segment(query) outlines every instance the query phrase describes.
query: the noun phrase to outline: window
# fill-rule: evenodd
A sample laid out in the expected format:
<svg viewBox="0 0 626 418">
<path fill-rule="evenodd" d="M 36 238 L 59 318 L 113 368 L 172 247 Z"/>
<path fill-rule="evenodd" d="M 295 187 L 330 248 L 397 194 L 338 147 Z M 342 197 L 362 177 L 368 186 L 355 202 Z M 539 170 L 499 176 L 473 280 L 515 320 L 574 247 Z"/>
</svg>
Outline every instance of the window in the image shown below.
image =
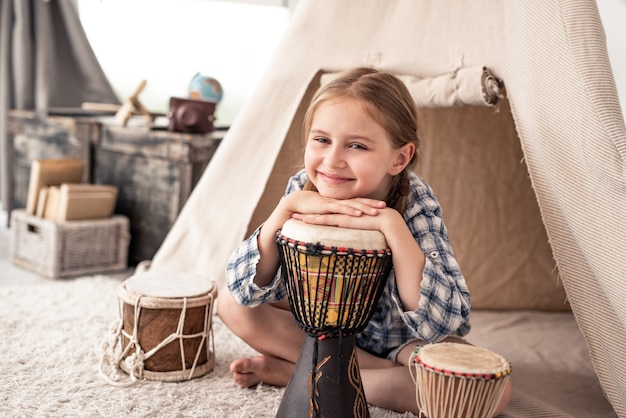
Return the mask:
<svg viewBox="0 0 626 418">
<path fill-rule="evenodd" d="M 213 0 L 78 0 L 80 18 L 89 41 L 103 69 L 122 102 L 133 92 L 143 78 L 148 82 L 138 99 L 152 112 L 167 112 L 170 96 L 187 97 L 189 83 L 194 75 L 199 72 L 217 79 L 223 87 L 224 95 L 216 110 L 217 126 L 228 126 L 259 81 L 287 26 L 293 1 L 279 0 L 217 1 Z"/>
</svg>

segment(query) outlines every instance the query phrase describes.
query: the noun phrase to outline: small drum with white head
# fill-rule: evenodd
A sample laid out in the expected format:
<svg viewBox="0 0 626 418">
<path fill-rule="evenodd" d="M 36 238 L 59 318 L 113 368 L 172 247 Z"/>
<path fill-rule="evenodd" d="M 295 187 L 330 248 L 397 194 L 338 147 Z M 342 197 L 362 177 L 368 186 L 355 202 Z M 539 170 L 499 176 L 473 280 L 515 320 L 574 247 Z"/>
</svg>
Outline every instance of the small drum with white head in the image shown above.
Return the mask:
<svg viewBox="0 0 626 418">
<path fill-rule="evenodd" d="M 215 361 L 212 336 L 212 318 L 214 301 L 217 296 L 216 284 L 212 281 L 195 275 L 146 272 L 134 275 L 122 283 L 118 288 L 121 322 L 120 342 L 122 349 L 119 362 L 119 367 L 134 378 L 164 381 L 180 381 L 202 376 L 213 368 Z"/>
<path fill-rule="evenodd" d="M 416 399 L 421 412 L 429 418 L 451 418 L 458 417 L 479 418 L 492 417 L 498 405 L 512 371 L 511 364 L 502 356 L 490 350 L 468 344 L 443 342 L 418 347 L 409 366 L 416 383 Z"/>
</svg>

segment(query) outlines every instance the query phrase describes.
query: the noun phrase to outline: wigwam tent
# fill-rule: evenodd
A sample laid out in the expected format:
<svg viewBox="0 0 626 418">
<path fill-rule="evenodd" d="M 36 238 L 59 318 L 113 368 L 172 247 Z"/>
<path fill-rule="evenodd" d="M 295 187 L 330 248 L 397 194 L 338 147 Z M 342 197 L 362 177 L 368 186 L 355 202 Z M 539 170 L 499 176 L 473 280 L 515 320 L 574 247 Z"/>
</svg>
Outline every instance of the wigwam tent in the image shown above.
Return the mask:
<svg viewBox="0 0 626 418">
<path fill-rule="evenodd" d="M 262 222 L 283 193 L 288 176 L 298 168 L 302 156 L 301 120 L 309 99 L 326 75 L 356 65 L 375 66 L 403 77 L 413 86 L 422 116 L 423 139 L 422 162 L 417 170 L 432 186 L 440 199 L 453 245 L 472 292 L 473 309 L 561 311 L 571 309 L 581 331 L 601 386 L 617 415 L 626 416 L 626 264 L 626 131 L 606 50 L 605 37 L 595 0 L 518 1 L 514 0 L 438 1 L 397 0 L 364 2 L 360 0 L 302 0 L 295 11 L 290 28 L 252 98 L 238 116 L 149 268 L 174 272 L 186 271 L 210 277 L 223 285 L 226 260 L 234 247 Z M 487 97 L 489 88 L 495 88 L 496 99 Z"/>
</svg>

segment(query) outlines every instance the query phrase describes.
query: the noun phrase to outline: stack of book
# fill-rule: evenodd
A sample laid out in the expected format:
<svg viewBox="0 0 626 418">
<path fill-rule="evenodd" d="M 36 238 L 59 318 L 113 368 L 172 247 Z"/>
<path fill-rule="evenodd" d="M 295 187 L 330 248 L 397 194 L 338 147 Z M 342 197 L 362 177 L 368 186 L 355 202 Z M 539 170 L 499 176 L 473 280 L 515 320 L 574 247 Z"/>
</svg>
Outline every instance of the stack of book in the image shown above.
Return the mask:
<svg viewBox="0 0 626 418">
<path fill-rule="evenodd" d="M 116 186 L 87 184 L 81 182 L 84 170 L 84 164 L 81 160 L 73 159 L 52 159 L 48 160 L 36 160 L 32 162 L 26 212 L 30 214 L 52 221 L 66 221 L 99 219 L 111 217 L 114 211 L 118 190 Z"/>
</svg>

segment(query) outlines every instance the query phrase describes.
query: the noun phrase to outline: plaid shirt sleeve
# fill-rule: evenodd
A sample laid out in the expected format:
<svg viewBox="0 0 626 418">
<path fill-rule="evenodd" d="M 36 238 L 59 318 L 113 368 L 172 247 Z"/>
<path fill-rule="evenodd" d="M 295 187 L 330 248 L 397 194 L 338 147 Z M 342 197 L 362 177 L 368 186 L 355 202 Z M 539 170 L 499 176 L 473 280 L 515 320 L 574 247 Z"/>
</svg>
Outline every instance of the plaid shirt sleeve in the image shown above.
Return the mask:
<svg viewBox="0 0 626 418">
<path fill-rule="evenodd" d="M 431 188 L 418 175 L 411 175 L 411 191 L 404 216 L 408 226 L 425 255 L 425 265 L 421 281 L 420 302 L 416 311 L 404 311 L 396 288 L 392 294 L 395 306 L 401 311 L 401 318 L 415 336 L 429 342 L 434 342 L 452 334 L 463 336 L 469 332 L 470 296 L 465 280 L 454 255 L 442 217 L 440 205 Z"/>
<path fill-rule="evenodd" d="M 286 291 L 284 283 L 281 276 L 280 266 L 274 278 L 268 286 L 260 287 L 252 281 L 256 275 L 256 266 L 260 258 L 257 240 L 261 226 L 236 248 L 229 258 L 226 271 L 228 287 L 235 300 L 242 305 L 247 306 L 257 306 L 263 303 L 278 301 L 286 297 Z M 285 195 L 302 189 L 307 180 L 305 171 L 302 170 L 289 179 Z"/>
</svg>

